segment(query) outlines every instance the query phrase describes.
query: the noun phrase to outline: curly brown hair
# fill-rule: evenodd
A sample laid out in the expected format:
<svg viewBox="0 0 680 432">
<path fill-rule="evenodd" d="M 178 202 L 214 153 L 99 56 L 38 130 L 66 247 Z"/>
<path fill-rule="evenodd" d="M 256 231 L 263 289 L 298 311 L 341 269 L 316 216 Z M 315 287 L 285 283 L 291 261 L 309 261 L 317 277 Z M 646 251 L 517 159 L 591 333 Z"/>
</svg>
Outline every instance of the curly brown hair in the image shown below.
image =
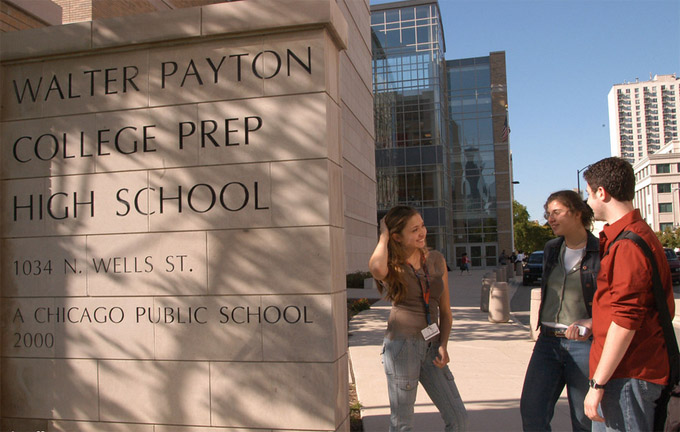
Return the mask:
<svg viewBox="0 0 680 432">
<path fill-rule="evenodd" d="M 581 212 L 581 223 L 587 231 L 591 229 L 594 216 L 593 211 L 585 201 L 584 202 L 578 193 L 572 190 L 562 190 L 553 193 L 549 196 L 544 205 L 544 208 L 547 213 L 548 209 L 548 205 L 552 202 L 556 200 L 569 209 L 573 213 Z"/>
<path fill-rule="evenodd" d="M 593 192 L 601 187 L 610 195 L 618 201 L 633 201 L 635 194 L 635 177 L 632 165 L 624 159 L 616 157 L 610 157 L 601 160 L 591 165 L 584 171 L 583 176 Z"/>
</svg>

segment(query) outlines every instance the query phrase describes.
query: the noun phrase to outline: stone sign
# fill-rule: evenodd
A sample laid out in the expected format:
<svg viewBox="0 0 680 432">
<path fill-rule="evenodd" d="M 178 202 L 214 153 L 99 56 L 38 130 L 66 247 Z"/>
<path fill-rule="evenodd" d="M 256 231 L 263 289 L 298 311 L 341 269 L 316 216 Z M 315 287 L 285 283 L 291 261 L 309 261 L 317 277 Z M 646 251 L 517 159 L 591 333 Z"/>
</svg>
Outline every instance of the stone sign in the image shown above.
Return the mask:
<svg viewBox="0 0 680 432">
<path fill-rule="evenodd" d="M 334 1 L 306 2 L 279 0 L 279 13 L 245 24 L 243 16 L 257 17 L 264 4 L 249 0 L 134 17 L 136 29 L 125 37 L 131 19 L 119 18 L 11 34 L 12 43 L 30 46 L 48 35 L 55 48 L 26 56 L 5 54 L 2 63 L 1 191 L 2 263 L 2 430 L 137 431 L 215 431 L 221 428 L 338 430 L 347 428 L 347 387 L 345 262 L 338 55 L 347 45 L 347 25 Z M 84 50 L 73 40 L 80 31 L 88 40 Z"/>
</svg>

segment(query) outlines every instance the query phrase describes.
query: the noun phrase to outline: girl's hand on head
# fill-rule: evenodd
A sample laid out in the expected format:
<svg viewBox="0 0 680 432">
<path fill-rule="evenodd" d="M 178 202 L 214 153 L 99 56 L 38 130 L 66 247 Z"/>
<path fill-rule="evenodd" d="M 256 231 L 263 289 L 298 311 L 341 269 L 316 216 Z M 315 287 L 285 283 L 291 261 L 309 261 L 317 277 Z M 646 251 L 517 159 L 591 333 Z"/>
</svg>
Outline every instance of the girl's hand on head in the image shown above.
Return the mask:
<svg viewBox="0 0 680 432">
<path fill-rule="evenodd" d="M 386 225 L 384 217 L 380 220 L 380 234 L 381 236 L 385 235 L 386 237 L 389 233 L 389 230 Z"/>
</svg>

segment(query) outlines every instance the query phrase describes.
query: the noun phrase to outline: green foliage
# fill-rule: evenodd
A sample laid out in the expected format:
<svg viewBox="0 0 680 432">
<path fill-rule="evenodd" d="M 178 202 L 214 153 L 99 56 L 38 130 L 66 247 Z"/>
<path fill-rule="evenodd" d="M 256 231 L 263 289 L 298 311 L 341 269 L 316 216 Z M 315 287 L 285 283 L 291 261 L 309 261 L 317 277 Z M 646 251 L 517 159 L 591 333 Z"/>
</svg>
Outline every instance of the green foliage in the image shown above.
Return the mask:
<svg viewBox="0 0 680 432">
<path fill-rule="evenodd" d="M 352 302 L 350 306 L 350 310 L 352 313 L 354 315 L 362 311 L 370 309 L 371 303 L 368 299 L 365 298 L 361 298 Z"/>
<path fill-rule="evenodd" d="M 541 226 L 538 222 L 529 220 L 529 214 L 525 206 L 516 201 L 513 201 L 514 232 L 515 240 L 515 249 L 523 251 L 527 253 L 539 250 L 543 250 L 546 242 L 555 237 L 551 228 L 546 224 Z"/>
<path fill-rule="evenodd" d="M 356 271 L 358 272 L 348 273 L 346 277 L 347 288 L 364 288 L 364 279 L 371 278 L 372 276 L 370 272 L 364 272 Z"/>
<path fill-rule="evenodd" d="M 667 229 L 662 232 L 655 232 L 660 242 L 664 247 L 671 248 L 675 248 L 680 247 L 680 228 L 676 228 L 675 230 Z"/>
</svg>

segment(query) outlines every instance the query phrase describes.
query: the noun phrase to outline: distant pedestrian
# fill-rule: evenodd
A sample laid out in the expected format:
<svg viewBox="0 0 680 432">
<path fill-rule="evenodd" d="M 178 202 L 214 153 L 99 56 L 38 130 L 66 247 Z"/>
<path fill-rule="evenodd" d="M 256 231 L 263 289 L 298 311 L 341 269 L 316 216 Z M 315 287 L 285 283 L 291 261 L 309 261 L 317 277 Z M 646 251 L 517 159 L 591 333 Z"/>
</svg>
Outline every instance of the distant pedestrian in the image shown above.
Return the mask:
<svg viewBox="0 0 680 432">
<path fill-rule="evenodd" d="M 523 251 L 521 250 L 520 249 L 517 255 L 516 261 L 520 263 L 522 263 L 525 259 L 525 255 Z"/>
<path fill-rule="evenodd" d="M 621 158 L 611 157 L 600 160 L 585 170 L 584 177 L 587 182 L 588 202 L 594 212 L 595 219 L 607 222 L 600 234 L 602 261 L 593 303 L 593 341 L 590 356 L 590 388 L 585 401 L 585 412 L 593 421 L 593 431 L 644 431 L 659 430 L 655 420 L 663 420 L 665 416 L 664 389 L 669 379 L 670 372 L 668 355 L 653 292 L 652 265 L 640 247 L 630 240 L 614 240 L 626 230 L 638 235 L 650 248 L 658 268 L 658 276 L 662 285 L 671 318 L 675 315 L 675 305 L 670 270 L 663 248 L 652 230 L 632 203 L 635 193 L 635 173 L 630 163 Z"/>
<path fill-rule="evenodd" d="M 469 275 L 470 271 L 470 259 L 467 254 L 468 253 L 463 253 L 461 257 L 461 266 L 460 264 L 461 276 L 465 270 Z"/>
<path fill-rule="evenodd" d="M 502 250 L 502 251 L 499 257 L 499 263 L 500 265 L 504 265 L 507 264 L 508 260 L 509 257 L 507 255 L 505 250 Z"/>
<path fill-rule="evenodd" d="M 519 250 L 515 261 L 515 268 L 516 272 L 517 270 L 522 268 L 524 260 L 525 260 L 525 255 L 522 250 Z"/>
<path fill-rule="evenodd" d="M 588 391 L 588 371 L 591 342 L 592 313 L 591 306 L 596 287 L 596 280 L 599 267 L 599 241 L 589 230 L 592 224 L 593 212 L 575 191 L 563 190 L 551 194 L 544 205 L 546 218 L 557 238 L 547 242 L 544 251 L 538 326 L 540 331 L 527 369 L 520 402 L 523 430 L 528 431 L 549 431 L 556 403 L 566 384 L 573 431 L 591 431 L 591 421 L 584 412 L 584 400 Z"/>
<path fill-rule="evenodd" d="M 398 206 L 391 209 L 381 221 L 379 241 L 369 261 L 369 268 L 375 279 L 379 281 L 378 289 L 392 304 L 383 346 L 383 363 L 387 377 L 391 416 L 390 432 L 412 430 L 413 415 L 418 381 L 422 384 L 441 414 L 445 424 L 445 431 L 461 431 L 466 429 L 467 413 L 452 375 L 447 365 L 450 361 L 447 346 L 452 324 L 447 270 L 444 255 L 434 250 L 428 250 L 426 243 L 427 230 L 420 214 L 412 207 Z"/>
</svg>

